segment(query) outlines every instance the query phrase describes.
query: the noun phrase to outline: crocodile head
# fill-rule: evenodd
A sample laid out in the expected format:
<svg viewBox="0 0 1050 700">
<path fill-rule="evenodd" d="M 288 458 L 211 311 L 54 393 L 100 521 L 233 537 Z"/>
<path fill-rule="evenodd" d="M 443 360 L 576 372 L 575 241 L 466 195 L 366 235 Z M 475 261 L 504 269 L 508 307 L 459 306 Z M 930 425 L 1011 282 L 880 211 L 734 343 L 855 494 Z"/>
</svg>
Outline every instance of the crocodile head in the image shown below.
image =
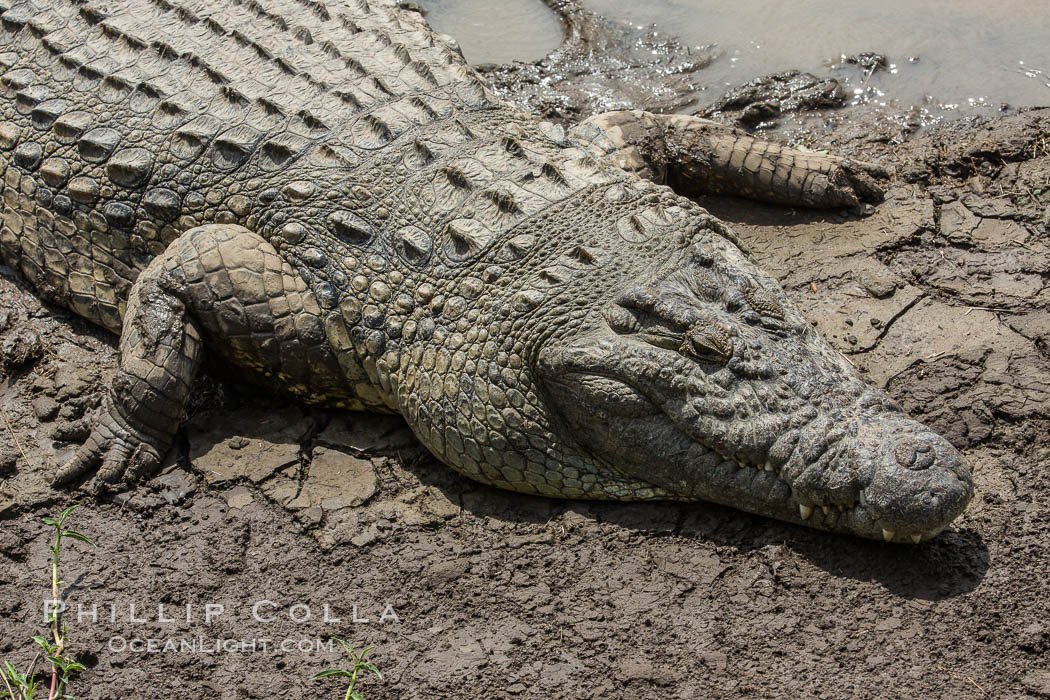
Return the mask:
<svg viewBox="0 0 1050 700">
<path fill-rule="evenodd" d="M 851 365 L 813 330 L 776 284 L 731 247 L 692 246 L 651 273 L 643 284 L 620 291 L 602 312 L 602 320 L 581 334 L 546 346 L 540 355 L 540 373 L 549 405 L 560 418 L 566 438 L 622 475 L 644 480 L 677 497 L 718 502 L 763 515 L 871 538 L 915 543 L 933 536 L 964 510 L 973 493 L 972 479 L 958 451 L 942 438 L 903 414 L 890 398 L 864 382 Z"/>
</svg>

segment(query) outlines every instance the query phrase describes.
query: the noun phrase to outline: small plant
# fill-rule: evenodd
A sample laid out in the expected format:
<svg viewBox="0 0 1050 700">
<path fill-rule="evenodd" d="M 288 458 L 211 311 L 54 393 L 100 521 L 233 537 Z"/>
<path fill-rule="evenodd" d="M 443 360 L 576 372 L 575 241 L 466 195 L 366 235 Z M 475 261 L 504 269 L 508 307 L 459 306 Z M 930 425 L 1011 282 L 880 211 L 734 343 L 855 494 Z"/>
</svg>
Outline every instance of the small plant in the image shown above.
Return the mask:
<svg viewBox="0 0 1050 700">
<path fill-rule="evenodd" d="M 382 681 L 382 675 L 378 668 L 372 664 L 364 661 L 365 657 L 374 647 L 368 647 L 358 654 L 345 640 L 334 638 L 344 649 L 353 662 L 353 670 L 337 669 L 332 669 L 320 672 L 311 677 L 311 680 L 333 677 L 344 677 L 349 678 L 349 684 L 343 700 L 364 700 L 363 696 L 354 690 L 359 674 L 363 670 L 373 673 Z"/>
<path fill-rule="evenodd" d="M 48 700 L 56 700 L 72 697 L 64 694 L 71 673 L 84 671 L 84 666 L 64 654 L 67 630 L 62 622 L 58 604 L 60 589 L 59 568 L 63 537 L 85 543 L 93 547 L 97 546 L 89 537 L 65 527 L 66 521 L 77 506 L 73 504 L 55 518 L 47 517 L 43 518 L 44 523 L 55 528 L 54 543 L 48 547 L 51 554 L 52 593 L 51 606 L 46 621 L 51 633 L 51 640 L 41 636 L 33 636 L 33 641 L 42 648 L 34 658 L 25 674 L 21 674 L 9 661 L 4 660 L 4 666 L 0 671 L 6 690 L 0 693 L 0 698 L 5 697 L 15 700 L 32 700 L 39 688 L 35 678 L 35 669 L 42 655 L 51 664 L 52 670 Z"/>
</svg>

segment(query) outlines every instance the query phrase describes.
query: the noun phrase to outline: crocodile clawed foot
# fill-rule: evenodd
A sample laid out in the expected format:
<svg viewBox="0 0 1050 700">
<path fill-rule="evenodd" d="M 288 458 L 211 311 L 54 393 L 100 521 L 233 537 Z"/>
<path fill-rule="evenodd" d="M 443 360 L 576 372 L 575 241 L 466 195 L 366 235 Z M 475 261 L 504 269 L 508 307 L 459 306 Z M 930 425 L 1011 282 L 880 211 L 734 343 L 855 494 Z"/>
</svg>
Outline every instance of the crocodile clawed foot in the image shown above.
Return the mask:
<svg viewBox="0 0 1050 700">
<path fill-rule="evenodd" d="M 160 452 L 147 437 L 133 429 L 108 397 L 88 438 L 77 450 L 74 456 L 58 471 L 53 480 L 54 487 L 63 486 L 85 478 L 98 469 L 90 488 L 95 494 L 102 494 L 122 484 L 130 486 L 153 473 L 160 463 Z"/>
<path fill-rule="evenodd" d="M 889 180 L 892 175 L 884 168 L 877 165 L 847 158 L 841 160 L 838 164 L 838 168 L 844 178 L 848 182 L 859 201 L 864 203 L 875 204 L 881 203 L 884 198 L 884 190 L 876 180 Z"/>
</svg>

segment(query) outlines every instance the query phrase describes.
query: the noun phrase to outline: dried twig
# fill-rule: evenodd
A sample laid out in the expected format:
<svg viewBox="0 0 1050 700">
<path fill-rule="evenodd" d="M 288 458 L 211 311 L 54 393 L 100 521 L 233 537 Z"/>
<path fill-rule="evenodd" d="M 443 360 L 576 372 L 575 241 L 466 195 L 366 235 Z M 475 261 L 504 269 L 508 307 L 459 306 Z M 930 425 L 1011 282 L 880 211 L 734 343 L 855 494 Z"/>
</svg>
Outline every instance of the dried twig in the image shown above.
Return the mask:
<svg viewBox="0 0 1050 700">
<path fill-rule="evenodd" d="M 2 417 L 5 424 L 15 445 L 19 451 L 27 467 L 31 467 L 32 466 L 27 457 L 11 425 L 11 424 L 2 408 L 0 408 L 0 417 Z"/>
<path fill-rule="evenodd" d="M 954 678 L 960 680 L 964 679 L 978 689 L 982 694 L 987 695 L 987 691 L 971 677 L 967 675 L 961 675 L 943 666 L 937 666 L 936 668 L 947 673 Z"/>
<path fill-rule="evenodd" d="M 974 310 L 982 310 L 991 312 L 1012 313 L 1019 313 L 1018 311 L 1011 309 L 998 307 L 970 306 L 964 316 L 968 315 Z"/>
</svg>

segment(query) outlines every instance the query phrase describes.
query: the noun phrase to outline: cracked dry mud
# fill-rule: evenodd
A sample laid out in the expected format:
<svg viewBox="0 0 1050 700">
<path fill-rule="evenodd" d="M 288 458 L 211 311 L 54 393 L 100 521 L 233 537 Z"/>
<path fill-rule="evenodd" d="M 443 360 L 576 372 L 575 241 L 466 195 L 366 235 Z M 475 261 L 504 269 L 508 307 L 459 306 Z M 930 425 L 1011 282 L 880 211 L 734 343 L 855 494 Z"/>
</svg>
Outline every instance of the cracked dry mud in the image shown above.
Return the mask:
<svg viewBox="0 0 1050 700">
<path fill-rule="evenodd" d="M 0 656 L 23 666 L 32 658 L 30 636 L 41 631 L 49 532 L 39 519 L 78 499 L 77 528 L 99 540 L 99 549 L 70 548 L 63 566 L 69 604 L 99 605 L 98 621 L 69 619 L 72 653 L 89 667 L 72 686 L 78 698 L 334 698 L 336 686 L 307 678 L 342 661 L 333 651 L 144 653 L 111 650 L 110 638 L 307 640 L 340 636 L 370 646 L 387 680 L 362 684 L 368 698 L 457 697 L 682 698 L 735 695 L 762 697 L 1050 697 L 1050 313 L 1050 112 L 1039 110 L 986 123 L 944 125 L 920 136 L 870 135 L 893 123 L 863 121 L 801 136 L 805 143 L 895 166 L 897 175 L 884 203 L 866 218 L 796 211 L 719 197 L 700 202 L 733 225 L 761 266 L 773 272 L 819 330 L 875 383 L 964 451 L 973 468 L 979 495 L 948 532 L 915 548 L 824 534 L 711 505 L 583 503 L 506 494 L 462 479 L 427 455 L 399 418 L 332 413 L 299 407 L 227 378 L 224 367 L 212 367 L 202 384 L 192 415 L 159 474 L 142 488 L 102 502 L 48 488 L 48 477 L 86 434 L 86 420 L 116 367 L 115 340 L 66 312 L 42 305 L 8 269 L 0 277 L 0 405 L 11 428 L 0 427 Z M 225 613 L 207 625 L 200 610 L 206 602 L 225 605 Z M 251 608 L 260 599 L 274 602 L 266 621 L 253 619 Z M 378 621 L 389 604 L 400 621 Z M 160 603 L 174 622 L 158 619 Z"/>
</svg>

